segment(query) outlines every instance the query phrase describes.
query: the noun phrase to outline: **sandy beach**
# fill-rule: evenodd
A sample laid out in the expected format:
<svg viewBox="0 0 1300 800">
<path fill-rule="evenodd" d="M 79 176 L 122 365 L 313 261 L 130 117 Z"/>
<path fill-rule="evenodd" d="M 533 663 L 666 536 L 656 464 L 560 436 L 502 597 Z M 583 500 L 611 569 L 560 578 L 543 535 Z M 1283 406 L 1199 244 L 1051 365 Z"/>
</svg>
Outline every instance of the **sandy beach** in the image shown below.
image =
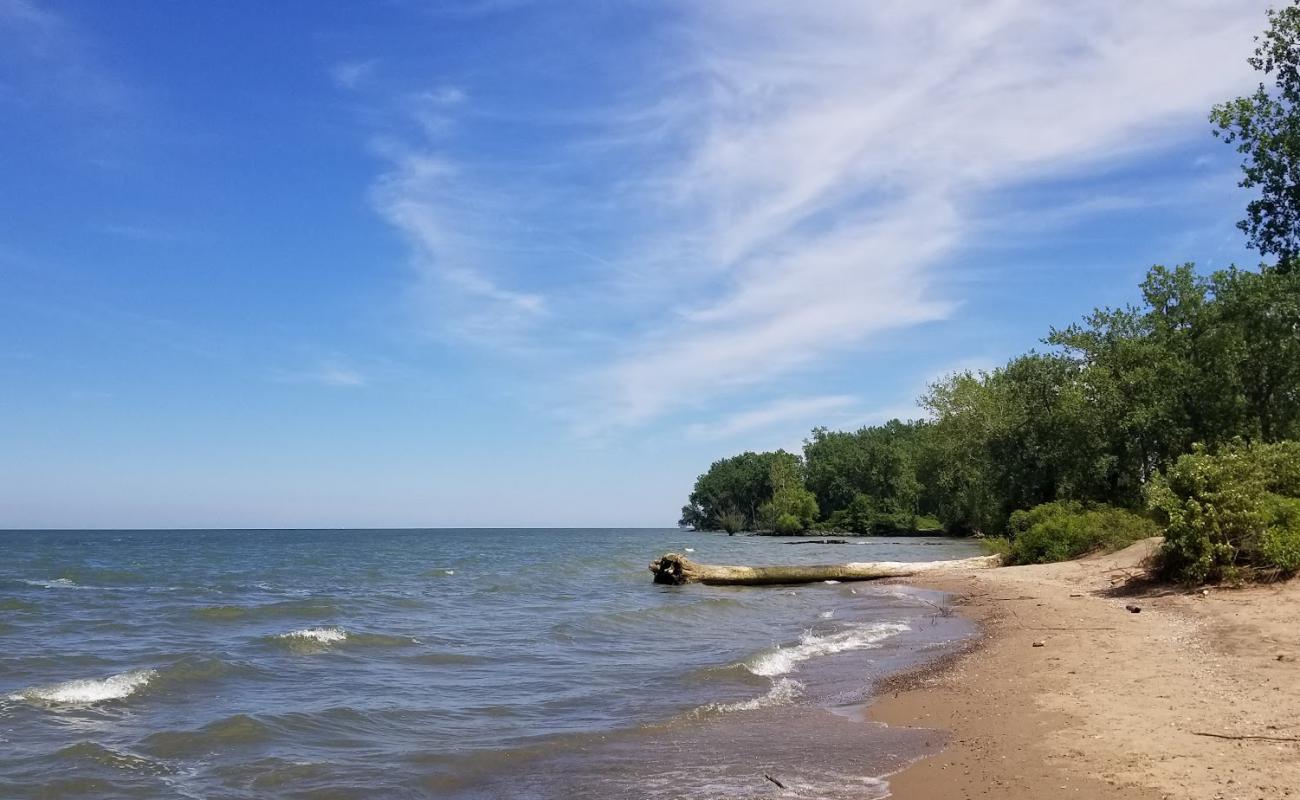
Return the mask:
<svg viewBox="0 0 1300 800">
<path fill-rule="evenodd" d="M 945 798 L 1186 798 L 1197 800 L 1300 797 L 1300 582 L 1192 592 L 1141 584 L 1141 563 L 1155 542 L 1144 542 L 1112 555 L 1049 565 L 1006 568 L 924 579 L 921 583 L 957 594 L 957 611 L 980 622 L 984 632 L 965 652 L 923 672 L 903 676 L 884 687 L 872 715 L 887 724 L 947 731 L 932 743 L 936 753 L 891 778 L 893 796 L 902 800 L 941 800 Z"/>
</svg>

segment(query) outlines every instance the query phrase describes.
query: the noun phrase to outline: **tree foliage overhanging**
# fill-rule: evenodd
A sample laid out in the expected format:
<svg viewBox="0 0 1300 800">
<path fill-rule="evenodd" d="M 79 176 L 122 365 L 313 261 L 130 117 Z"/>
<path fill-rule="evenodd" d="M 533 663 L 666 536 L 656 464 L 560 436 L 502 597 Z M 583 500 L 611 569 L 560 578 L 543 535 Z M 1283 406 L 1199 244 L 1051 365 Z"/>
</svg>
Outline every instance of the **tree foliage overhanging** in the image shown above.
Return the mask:
<svg viewBox="0 0 1300 800">
<path fill-rule="evenodd" d="M 1023 536 L 1025 558 L 1073 551 L 1107 539 L 1097 526 L 1149 532 L 1150 526 L 1126 522 L 1111 512 L 1129 509 L 1167 525 L 1166 561 L 1177 576 L 1195 580 L 1220 577 L 1239 559 L 1300 570 L 1300 482 L 1281 487 L 1263 477 L 1262 469 L 1300 470 L 1300 446 L 1275 444 L 1300 438 L 1300 268 L 1300 133 L 1300 9 L 1300 3 L 1269 15 L 1270 25 L 1249 63 L 1277 83 L 1214 108 L 1210 118 L 1221 135 L 1244 155 L 1242 186 L 1260 191 L 1240 225 L 1254 249 L 1277 260 L 1256 270 L 1233 268 L 1202 275 L 1190 264 L 1152 267 L 1140 287 L 1139 304 L 1096 310 L 1078 323 L 1048 332 L 1045 352 L 1031 351 L 992 371 L 955 373 L 933 384 L 921 400 L 929 419 L 888 423 L 851 432 L 814 428 L 801 453 L 749 453 L 716 462 L 696 483 L 680 522 L 703 529 L 798 532 L 814 526 L 866 534 L 919 529 L 937 521 L 947 532 Z"/>
</svg>

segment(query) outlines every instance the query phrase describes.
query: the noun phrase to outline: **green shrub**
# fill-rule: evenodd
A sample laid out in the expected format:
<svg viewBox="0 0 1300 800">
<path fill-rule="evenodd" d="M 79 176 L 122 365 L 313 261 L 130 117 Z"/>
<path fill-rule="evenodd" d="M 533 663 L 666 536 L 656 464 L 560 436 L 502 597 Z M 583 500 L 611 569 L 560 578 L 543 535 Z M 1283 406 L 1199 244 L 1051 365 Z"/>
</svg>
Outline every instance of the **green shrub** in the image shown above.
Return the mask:
<svg viewBox="0 0 1300 800">
<path fill-rule="evenodd" d="M 918 532 L 941 534 L 943 531 L 943 524 L 937 517 L 930 515 L 919 515 L 914 518 L 913 525 L 914 530 Z"/>
<path fill-rule="evenodd" d="M 1157 526 L 1147 518 L 1127 510 L 1104 505 L 1087 506 L 1073 502 L 1059 501 L 1012 513 L 1009 523 L 1008 563 L 1016 564 L 1045 563 L 1068 560 L 1093 552 L 1117 550 L 1141 539 L 1160 534 Z"/>
<path fill-rule="evenodd" d="M 1273 495 L 1265 502 L 1265 513 L 1268 520 L 1268 526 L 1260 539 L 1259 554 L 1260 566 L 1278 570 L 1289 575 L 1300 570 L 1300 499 Z"/>
<path fill-rule="evenodd" d="M 1290 572 L 1300 567 L 1300 508 L 1293 498 L 1300 490 L 1300 445 L 1294 442 L 1248 445 L 1237 442 L 1213 453 L 1202 447 L 1180 458 L 1162 475 L 1156 475 L 1146 490 L 1148 505 L 1166 527 L 1166 540 L 1161 552 L 1162 571 L 1173 579 L 1192 583 L 1235 578 L 1242 566 Z"/>
<path fill-rule="evenodd" d="M 779 534 L 784 535 L 796 535 L 803 532 L 805 529 L 803 524 L 799 517 L 791 513 L 784 513 L 777 517 L 774 524 L 774 531 Z"/>
<path fill-rule="evenodd" d="M 981 545 L 985 553 L 989 555 L 1000 555 L 1009 559 L 1011 552 L 1011 541 L 1004 537 L 987 537 L 980 540 Z"/>
<path fill-rule="evenodd" d="M 719 522 L 723 530 L 732 535 L 739 531 L 744 529 L 746 522 L 745 518 L 739 513 L 731 512 L 720 515 Z"/>
<path fill-rule="evenodd" d="M 1264 471 L 1267 488 L 1271 493 L 1292 498 L 1300 497 L 1300 441 L 1284 441 L 1273 444 L 1259 445 L 1255 448 Z"/>
</svg>

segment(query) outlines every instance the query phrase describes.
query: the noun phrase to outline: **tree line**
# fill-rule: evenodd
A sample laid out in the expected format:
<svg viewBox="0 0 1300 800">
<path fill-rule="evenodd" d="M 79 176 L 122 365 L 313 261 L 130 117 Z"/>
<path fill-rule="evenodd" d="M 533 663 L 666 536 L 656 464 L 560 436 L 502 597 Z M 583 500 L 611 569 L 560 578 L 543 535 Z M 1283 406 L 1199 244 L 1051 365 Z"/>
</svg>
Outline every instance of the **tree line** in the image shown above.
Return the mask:
<svg viewBox="0 0 1300 800">
<path fill-rule="evenodd" d="M 1269 26 L 1249 63 L 1275 83 L 1214 108 L 1210 116 L 1216 132 L 1243 155 L 1243 187 L 1257 191 L 1240 226 L 1252 247 L 1270 261 L 1253 270 L 1234 267 L 1206 274 L 1189 264 L 1151 267 L 1131 306 L 1097 309 L 1074 324 L 1049 330 L 1041 345 L 993 370 L 954 373 L 932 384 L 921 400 L 927 418 L 843 431 L 814 428 L 800 452 L 748 452 L 715 462 L 696 482 L 680 521 L 700 529 L 797 533 L 816 527 L 865 534 L 926 530 L 1004 536 L 1024 561 L 1095 547 L 1118 529 L 1136 536 L 1183 526 L 1196 541 L 1175 571 L 1200 581 L 1261 552 L 1269 531 L 1292 529 L 1271 552 L 1295 550 L 1294 569 L 1300 566 L 1300 485 L 1284 478 L 1300 470 L 1300 427 L 1300 255 L 1300 5 L 1269 13 Z"/>
</svg>

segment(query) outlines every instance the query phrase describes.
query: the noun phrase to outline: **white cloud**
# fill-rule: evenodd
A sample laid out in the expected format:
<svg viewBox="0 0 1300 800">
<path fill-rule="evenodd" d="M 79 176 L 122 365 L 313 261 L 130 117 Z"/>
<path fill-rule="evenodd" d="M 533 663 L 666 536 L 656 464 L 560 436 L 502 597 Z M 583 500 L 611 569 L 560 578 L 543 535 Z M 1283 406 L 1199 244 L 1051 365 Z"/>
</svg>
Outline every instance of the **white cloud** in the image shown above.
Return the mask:
<svg viewBox="0 0 1300 800">
<path fill-rule="evenodd" d="M 828 414 L 839 414 L 853 407 L 859 402 L 857 398 L 845 395 L 830 395 L 809 397 L 785 398 L 761 407 L 734 413 L 710 424 L 694 424 L 687 428 L 688 436 L 699 439 L 723 439 L 792 423 L 822 422 Z"/>
<path fill-rule="evenodd" d="M 1243 55 L 1262 20 L 1261 8 L 1211 0 L 1157 6 L 1116 0 L 1051 7 L 1013 0 L 948 4 L 828 2 L 800 6 L 746 1 L 700 4 L 689 28 L 701 102 L 679 104 L 691 113 L 666 120 L 686 156 L 646 179 L 679 213 L 701 264 L 725 274 L 721 289 L 676 319 L 637 338 L 604 372 L 603 421 L 614 426 L 640 423 L 708 395 L 765 384 L 886 332 L 942 318 L 953 310 L 955 301 L 935 285 L 934 266 L 969 241 L 981 194 L 1041 178 L 1065 175 L 1167 144 L 1197 127 L 1211 104 L 1244 85 Z"/>
<path fill-rule="evenodd" d="M 605 108 L 586 109 L 546 131 L 569 141 L 531 143 L 530 158 L 500 152 L 507 166 L 494 172 L 450 146 L 448 132 L 468 109 L 463 91 L 441 87 L 407 99 L 407 120 L 421 131 L 414 144 L 386 148 L 389 169 L 374 189 L 375 206 L 410 241 L 428 314 L 438 326 L 479 342 L 583 342 L 566 367 L 584 433 L 601 434 L 717 403 L 740 391 L 767 387 L 879 342 L 892 333 L 951 316 L 963 300 L 940 269 L 964 248 L 995 234 L 1010 236 L 1038 209 L 985 207 L 981 201 L 1042 180 L 1075 176 L 1204 134 L 1208 107 L 1251 83 L 1244 60 L 1266 4 L 1203 0 L 1159 4 L 1090 0 L 1046 6 L 1033 0 L 967 0 L 951 3 L 833 0 L 796 6 L 774 0 L 681 3 L 671 38 L 640 74 L 652 76 Z M 577 254 L 583 267 L 547 275 L 545 296 L 536 286 L 536 265 L 499 247 L 520 240 Z M 1125 207 L 1125 199 L 1073 198 L 1061 217 Z"/>
<path fill-rule="evenodd" d="M 483 257 L 480 243 L 492 240 L 504 212 L 492 206 L 461 168 L 429 148 L 415 150 L 389 143 L 380 147 L 391 166 L 373 188 L 372 200 L 379 213 L 405 236 L 411 247 L 411 261 L 418 278 L 414 291 L 420 301 L 421 312 L 433 316 L 439 328 L 475 342 L 509 343 L 546 313 L 545 302 L 541 295 L 504 288 L 491 276 L 491 262 Z"/>
<path fill-rule="evenodd" d="M 275 373 L 275 380 L 285 383 L 295 383 L 314 384 L 334 388 L 359 388 L 369 384 L 369 378 L 357 369 L 337 360 L 326 360 L 308 369 L 292 371 L 283 370 Z"/>
<path fill-rule="evenodd" d="M 378 59 L 368 59 L 364 60 L 352 60 L 339 62 L 330 67 L 330 76 L 336 85 L 343 89 L 352 90 L 360 88 L 374 73 L 378 65 Z"/>
<path fill-rule="evenodd" d="M 94 44 L 66 19 L 29 0 L 0 0 L 0 102 L 11 102 L 27 109 L 43 107 L 64 108 L 97 115 L 100 127 L 134 103 L 134 94 L 96 57 Z"/>
</svg>

